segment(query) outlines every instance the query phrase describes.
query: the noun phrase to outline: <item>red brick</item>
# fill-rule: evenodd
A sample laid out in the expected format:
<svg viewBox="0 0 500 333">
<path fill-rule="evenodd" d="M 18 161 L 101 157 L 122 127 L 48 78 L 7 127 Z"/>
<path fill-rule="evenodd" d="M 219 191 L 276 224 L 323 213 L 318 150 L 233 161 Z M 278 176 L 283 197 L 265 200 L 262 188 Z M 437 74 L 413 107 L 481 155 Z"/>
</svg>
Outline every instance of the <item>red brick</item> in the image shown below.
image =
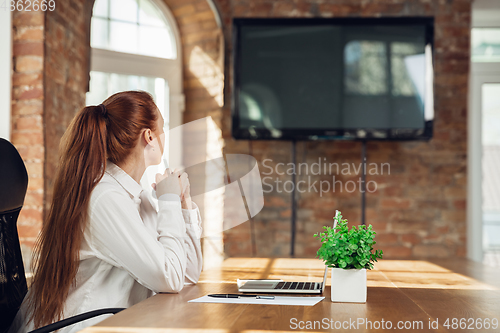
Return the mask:
<svg viewBox="0 0 500 333">
<path fill-rule="evenodd" d="M 446 226 L 442 226 L 438 227 L 435 228 L 436 232 L 441 235 L 444 234 L 448 233 L 449 231 L 449 227 L 447 224 Z"/>
<path fill-rule="evenodd" d="M 214 15 L 212 11 L 208 10 L 203 12 L 198 12 L 194 14 L 181 17 L 178 20 L 180 24 L 186 24 L 195 22 L 199 22 L 207 20 L 212 20 L 214 19 Z"/>
<path fill-rule="evenodd" d="M 391 209 L 406 209 L 410 207 L 412 202 L 408 199 L 404 199 L 394 198 L 389 199 L 383 198 L 381 201 L 381 206 L 382 208 Z"/>
<path fill-rule="evenodd" d="M 462 245 L 458 246 L 457 246 L 455 254 L 458 257 L 462 257 L 462 258 L 466 256 L 466 246 Z"/>
<path fill-rule="evenodd" d="M 40 131 L 43 129 L 42 126 L 42 120 L 41 116 L 29 116 L 27 117 L 19 117 L 15 123 L 14 125 L 16 130 L 21 131 L 34 131 L 32 130 Z"/>
<path fill-rule="evenodd" d="M 458 210 L 465 210 L 466 208 L 466 201 L 465 199 L 461 199 L 459 200 L 454 200 L 453 202 L 453 206 Z"/>
<path fill-rule="evenodd" d="M 43 206 L 43 193 L 34 191 L 27 191 L 24 203 L 24 207 L 36 206 L 41 207 Z"/>
<path fill-rule="evenodd" d="M 448 198 L 465 198 L 466 196 L 466 189 L 462 186 L 456 186 L 452 187 L 449 187 L 445 188 L 444 193 L 447 199 Z"/>
<path fill-rule="evenodd" d="M 44 158 L 44 147 L 41 145 L 21 145 L 23 146 L 18 146 L 16 147 L 17 149 L 24 161 L 35 160 L 43 160 Z"/>
<path fill-rule="evenodd" d="M 31 55 L 39 56 L 43 56 L 43 42 L 39 41 L 41 42 L 15 42 L 13 45 L 13 52 L 14 56 Z"/>
<path fill-rule="evenodd" d="M 38 228 L 37 223 L 37 222 L 42 221 L 42 213 L 41 209 L 28 208 L 24 207 L 21 211 L 20 213 L 18 225 L 19 226 L 33 225 L 34 223 Z M 24 234 L 23 236 L 27 237 L 29 236 Z"/>
<path fill-rule="evenodd" d="M 38 191 L 39 190 L 43 190 L 44 188 L 44 182 L 43 178 L 39 177 L 30 177 L 29 179 L 28 186 L 28 190 Z"/>
<path fill-rule="evenodd" d="M 374 231 L 378 233 L 381 232 L 387 231 L 388 229 L 387 230 L 388 223 L 384 221 L 380 221 L 369 218 L 367 218 L 367 225 L 372 225 Z"/>
<path fill-rule="evenodd" d="M 412 233 L 414 234 L 403 234 L 401 235 L 401 239 L 403 243 L 409 243 L 413 245 L 418 244 L 421 242 L 421 238 L 416 234 Z"/>
<path fill-rule="evenodd" d="M 38 235 L 41 229 L 41 225 L 23 225 L 18 223 L 18 231 L 19 237 L 24 239 L 29 238 L 36 238 Z M 20 222 L 22 218 L 22 212 L 19 218 Z"/>
<path fill-rule="evenodd" d="M 218 33 L 216 30 L 209 30 L 207 31 L 199 31 L 195 33 L 190 33 L 185 36 L 182 41 L 185 45 L 193 44 L 199 42 L 206 40 L 207 40 L 211 41 L 215 39 Z"/>
<path fill-rule="evenodd" d="M 430 234 L 423 237 L 423 243 L 428 244 L 434 244 L 441 243 L 443 240 L 443 235 L 439 234 Z"/>
<path fill-rule="evenodd" d="M 291 210 L 289 209 L 284 210 L 280 211 L 280 217 L 284 217 L 287 218 L 291 217 Z"/>
<path fill-rule="evenodd" d="M 403 189 L 399 184 L 395 184 L 395 185 L 388 186 L 381 190 L 381 191 L 383 195 L 388 197 L 401 196 L 403 193 Z M 371 191 L 373 189 L 370 187 L 367 189 Z"/>
<path fill-rule="evenodd" d="M 11 135 L 11 141 L 15 146 L 32 145 L 43 145 L 43 133 L 41 132 L 33 132 L 27 133 L 13 132 Z"/>
<path fill-rule="evenodd" d="M 168 0 L 167 5 L 168 3 L 169 8 L 174 9 L 187 4 L 191 4 L 199 2 L 199 0 Z"/>
<path fill-rule="evenodd" d="M 41 100 L 32 100 L 28 101 L 15 101 L 12 105 L 12 114 L 15 115 L 29 115 L 42 114 L 43 112 L 43 104 Z"/>
<path fill-rule="evenodd" d="M 426 258 L 433 257 L 449 257 L 450 253 L 449 249 L 445 246 L 441 245 L 416 245 L 413 249 L 413 255 L 416 257 L 422 257 Z"/>
<path fill-rule="evenodd" d="M 24 26 L 43 26 L 44 22 L 44 17 L 45 19 L 44 13 L 38 12 L 20 12 L 16 11 L 13 15 L 13 26 L 17 27 Z"/>
<path fill-rule="evenodd" d="M 294 3 L 290 2 L 282 2 L 276 1 L 278 2 L 274 2 L 273 6 L 272 11 L 273 16 L 289 16 L 289 13 L 293 11 L 294 10 L 296 6 Z"/>
<path fill-rule="evenodd" d="M 43 83 L 43 77 L 42 72 L 23 73 L 19 73 L 15 72 L 12 77 L 12 84 L 14 87 L 18 86 L 27 85 L 27 86 L 40 85 L 40 87 Z"/>
<path fill-rule="evenodd" d="M 393 233 L 377 233 L 375 240 L 377 242 L 378 246 L 389 244 L 393 244 L 398 243 L 398 235 Z"/>
<path fill-rule="evenodd" d="M 27 169 L 29 177 L 31 178 L 38 177 L 42 178 L 43 176 L 43 163 L 41 162 L 26 162 L 25 165 Z"/>
<path fill-rule="evenodd" d="M 40 71 L 43 70 L 43 58 L 38 56 L 18 56 L 20 57 L 16 57 L 15 65 L 15 69 L 18 73 L 19 72 Z"/>
<path fill-rule="evenodd" d="M 14 97 L 15 99 L 20 100 L 39 99 L 43 98 L 43 90 L 41 87 L 37 87 L 29 88 L 24 87 L 20 88 L 15 88 L 13 89 Z"/>
<path fill-rule="evenodd" d="M 466 217 L 465 214 L 465 212 L 461 211 L 445 211 L 441 212 L 441 219 L 442 221 L 451 222 L 464 221 Z"/>
<path fill-rule="evenodd" d="M 376 243 L 375 249 L 377 250 L 379 249 L 383 251 L 383 258 L 386 259 L 407 258 L 411 257 L 412 256 L 412 252 L 411 248 L 403 246 L 392 246 L 386 245 L 378 247 Z"/>
<path fill-rule="evenodd" d="M 425 200 L 418 200 L 417 203 L 417 207 L 420 209 L 447 209 L 450 203 L 446 200 L 441 200 L 437 199 L 427 200 L 423 199 Z"/>
<path fill-rule="evenodd" d="M 391 223 L 391 227 L 390 230 L 395 232 L 402 233 L 415 232 L 425 230 L 427 230 L 429 226 L 430 222 L 431 221 L 411 220 L 403 220 L 397 222 Z"/>
<path fill-rule="evenodd" d="M 196 9 L 194 5 L 192 4 L 186 4 L 188 5 L 181 6 L 174 9 L 173 12 L 174 16 L 179 17 L 181 17 L 187 15 L 192 14 L 196 12 Z M 205 8 L 208 10 L 210 10 L 210 8 Z"/>
<path fill-rule="evenodd" d="M 21 41 L 26 41 L 30 40 L 35 41 L 43 41 L 44 37 L 44 32 L 43 27 L 22 27 L 24 28 L 20 28 L 14 36 L 14 41 L 23 40 Z"/>
<path fill-rule="evenodd" d="M 264 196 L 265 202 L 264 206 L 281 207 L 289 207 L 290 205 L 290 203 L 286 201 L 285 201 L 283 197 L 275 196 Z"/>
</svg>

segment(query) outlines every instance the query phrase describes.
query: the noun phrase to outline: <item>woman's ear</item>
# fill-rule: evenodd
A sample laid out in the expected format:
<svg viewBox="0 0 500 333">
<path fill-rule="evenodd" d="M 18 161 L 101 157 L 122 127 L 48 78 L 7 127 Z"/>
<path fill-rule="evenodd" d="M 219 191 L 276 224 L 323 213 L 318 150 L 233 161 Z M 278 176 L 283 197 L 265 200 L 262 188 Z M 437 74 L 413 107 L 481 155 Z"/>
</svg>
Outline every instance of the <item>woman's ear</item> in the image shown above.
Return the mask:
<svg viewBox="0 0 500 333">
<path fill-rule="evenodd" d="M 146 144 L 150 144 L 153 140 L 154 139 L 152 131 L 149 129 L 145 129 L 142 136 L 145 141 Z"/>
</svg>

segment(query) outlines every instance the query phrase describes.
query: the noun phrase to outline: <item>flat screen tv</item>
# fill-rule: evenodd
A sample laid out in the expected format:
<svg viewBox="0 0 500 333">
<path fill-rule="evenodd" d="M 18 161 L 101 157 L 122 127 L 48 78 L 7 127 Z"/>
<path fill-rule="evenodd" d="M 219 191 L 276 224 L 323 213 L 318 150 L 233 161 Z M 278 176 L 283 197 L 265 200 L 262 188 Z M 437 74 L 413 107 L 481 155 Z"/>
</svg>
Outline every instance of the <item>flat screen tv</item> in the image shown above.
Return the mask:
<svg viewBox="0 0 500 333">
<path fill-rule="evenodd" d="M 313 19 L 309 18 L 291 19 L 238 18 L 233 20 L 233 54 L 232 109 L 232 134 L 235 139 L 290 140 L 346 139 L 357 140 L 426 140 L 431 139 L 434 115 L 433 96 L 433 49 L 434 19 L 426 17 L 407 17 L 403 18 L 329 18 Z"/>
</svg>

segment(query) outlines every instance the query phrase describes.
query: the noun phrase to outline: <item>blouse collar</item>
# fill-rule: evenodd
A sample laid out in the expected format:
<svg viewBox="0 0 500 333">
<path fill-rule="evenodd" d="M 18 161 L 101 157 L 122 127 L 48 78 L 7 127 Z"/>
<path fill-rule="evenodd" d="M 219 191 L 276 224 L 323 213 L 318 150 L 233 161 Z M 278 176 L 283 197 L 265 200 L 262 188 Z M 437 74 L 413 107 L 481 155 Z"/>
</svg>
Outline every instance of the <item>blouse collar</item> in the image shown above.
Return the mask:
<svg viewBox="0 0 500 333">
<path fill-rule="evenodd" d="M 107 159 L 106 166 L 106 172 L 112 177 L 129 193 L 135 198 L 139 198 L 140 195 L 143 189 L 141 185 L 138 183 L 128 174 L 122 169 L 114 163 L 108 160 Z"/>
</svg>

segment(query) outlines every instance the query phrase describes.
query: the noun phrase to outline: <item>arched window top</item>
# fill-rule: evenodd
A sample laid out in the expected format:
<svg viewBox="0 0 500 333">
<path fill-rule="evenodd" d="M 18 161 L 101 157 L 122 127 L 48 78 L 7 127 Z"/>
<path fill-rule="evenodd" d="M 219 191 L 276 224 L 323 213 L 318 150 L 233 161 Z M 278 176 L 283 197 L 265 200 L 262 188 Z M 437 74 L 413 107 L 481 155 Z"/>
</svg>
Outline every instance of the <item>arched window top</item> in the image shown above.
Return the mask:
<svg viewBox="0 0 500 333">
<path fill-rule="evenodd" d="M 173 59 L 177 58 L 177 53 L 175 39 L 169 23 L 162 12 L 152 0 L 96 0 L 93 9 L 93 14 L 91 28 L 91 47 L 120 52 L 150 56 L 169 59 Z"/>
</svg>

